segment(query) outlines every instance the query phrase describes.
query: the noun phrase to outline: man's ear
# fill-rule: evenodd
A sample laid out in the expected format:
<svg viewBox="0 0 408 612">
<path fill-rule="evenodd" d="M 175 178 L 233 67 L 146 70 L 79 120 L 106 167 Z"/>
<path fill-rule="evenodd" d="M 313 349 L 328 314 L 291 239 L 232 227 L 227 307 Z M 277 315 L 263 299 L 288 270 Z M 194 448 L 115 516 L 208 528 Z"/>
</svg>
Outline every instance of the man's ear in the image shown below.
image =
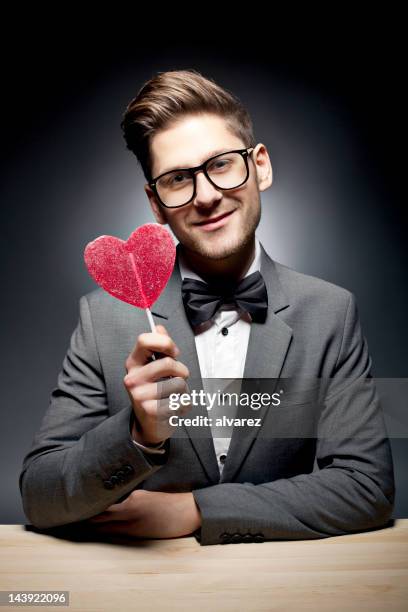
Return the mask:
<svg viewBox="0 0 408 612">
<path fill-rule="evenodd" d="M 158 202 L 154 193 L 150 186 L 146 183 L 144 186 L 145 191 L 149 200 L 152 210 L 157 222 L 161 224 L 168 224 L 162 208 Z"/>
<path fill-rule="evenodd" d="M 253 153 L 253 157 L 256 164 L 256 167 L 259 191 L 264 191 L 269 188 L 272 184 L 273 180 L 273 172 L 272 167 L 269 156 L 266 146 L 261 143 L 258 144 Z"/>
</svg>

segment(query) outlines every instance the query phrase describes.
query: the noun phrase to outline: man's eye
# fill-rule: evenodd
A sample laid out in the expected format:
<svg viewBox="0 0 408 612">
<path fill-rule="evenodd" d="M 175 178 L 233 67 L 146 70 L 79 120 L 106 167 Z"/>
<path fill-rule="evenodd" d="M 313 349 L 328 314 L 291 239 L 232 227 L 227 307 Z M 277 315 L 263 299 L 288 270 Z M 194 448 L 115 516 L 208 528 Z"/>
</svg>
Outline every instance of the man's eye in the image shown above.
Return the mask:
<svg viewBox="0 0 408 612">
<path fill-rule="evenodd" d="M 175 183 L 179 183 L 182 182 L 185 177 L 184 175 L 180 174 L 173 176 L 171 182 Z M 179 180 L 180 179 L 182 180 Z"/>
<path fill-rule="evenodd" d="M 209 168 L 209 170 L 222 170 L 226 168 L 230 162 L 226 159 L 221 159 L 223 160 L 217 160 L 214 162 L 213 162 Z"/>
<path fill-rule="evenodd" d="M 163 184 L 168 187 L 177 187 L 181 185 L 187 181 L 190 177 L 181 171 L 180 173 L 173 174 L 167 177 Z"/>
</svg>

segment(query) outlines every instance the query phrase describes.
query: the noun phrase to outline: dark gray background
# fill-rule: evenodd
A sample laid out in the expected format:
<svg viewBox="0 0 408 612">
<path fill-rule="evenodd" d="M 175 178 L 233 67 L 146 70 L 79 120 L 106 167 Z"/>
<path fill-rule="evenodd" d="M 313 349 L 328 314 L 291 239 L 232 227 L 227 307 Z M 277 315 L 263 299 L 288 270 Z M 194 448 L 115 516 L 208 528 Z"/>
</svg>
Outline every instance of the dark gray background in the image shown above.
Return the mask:
<svg viewBox="0 0 408 612">
<path fill-rule="evenodd" d="M 239 96 L 252 114 L 257 141 L 267 145 L 274 171 L 274 184 L 262 197 L 263 214 L 258 236 L 271 256 L 286 265 L 343 286 L 355 293 L 374 365 L 375 377 L 406 377 L 408 337 L 406 319 L 408 313 L 405 187 L 405 102 L 402 98 L 402 44 L 385 21 L 378 30 L 327 32 L 319 39 L 289 35 L 277 44 L 274 39 L 278 24 L 262 33 L 258 30 L 235 31 L 229 38 L 215 24 L 207 36 L 152 36 L 147 42 L 123 35 L 118 45 L 107 35 L 96 35 L 97 28 L 61 32 L 57 29 L 20 28 L 2 50 L 2 172 L 1 193 L 3 222 L 2 259 L 2 386 L 0 459 L 2 483 L 1 523 L 25 523 L 17 482 L 21 464 L 45 411 L 77 319 L 79 296 L 96 288 L 83 263 L 84 245 L 103 233 L 126 239 L 135 227 L 154 220 L 143 189 L 144 179 L 134 156 L 125 147 L 119 125 L 124 108 L 144 81 L 160 70 L 196 68 Z M 408 447 L 406 439 L 392 439 L 397 485 L 396 517 L 408 517 L 407 475 Z M 143 25 L 134 24 L 136 33 Z"/>
</svg>

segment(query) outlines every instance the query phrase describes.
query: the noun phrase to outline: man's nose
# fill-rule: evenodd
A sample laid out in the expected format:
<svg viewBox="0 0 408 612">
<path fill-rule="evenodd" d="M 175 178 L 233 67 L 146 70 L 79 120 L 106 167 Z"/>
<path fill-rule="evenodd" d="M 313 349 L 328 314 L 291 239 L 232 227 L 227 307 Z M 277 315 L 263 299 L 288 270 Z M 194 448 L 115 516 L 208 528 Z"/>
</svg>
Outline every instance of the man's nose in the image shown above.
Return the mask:
<svg viewBox="0 0 408 612">
<path fill-rule="evenodd" d="M 196 173 L 196 195 L 193 201 L 193 204 L 198 207 L 204 207 L 208 208 L 217 202 L 222 198 L 222 194 L 220 190 L 216 189 L 207 178 L 202 170 Z"/>
</svg>

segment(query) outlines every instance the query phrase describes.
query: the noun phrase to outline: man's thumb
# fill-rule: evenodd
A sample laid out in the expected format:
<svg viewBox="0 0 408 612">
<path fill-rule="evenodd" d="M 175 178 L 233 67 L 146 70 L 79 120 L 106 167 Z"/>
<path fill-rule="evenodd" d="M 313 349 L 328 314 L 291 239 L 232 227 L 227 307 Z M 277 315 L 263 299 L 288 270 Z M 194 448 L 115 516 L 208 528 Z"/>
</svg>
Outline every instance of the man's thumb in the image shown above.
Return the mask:
<svg viewBox="0 0 408 612">
<path fill-rule="evenodd" d="M 163 325 L 159 324 L 160 325 L 156 325 L 156 331 L 161 334 L 170 336 L 166 329 Z"/>
</svg>

